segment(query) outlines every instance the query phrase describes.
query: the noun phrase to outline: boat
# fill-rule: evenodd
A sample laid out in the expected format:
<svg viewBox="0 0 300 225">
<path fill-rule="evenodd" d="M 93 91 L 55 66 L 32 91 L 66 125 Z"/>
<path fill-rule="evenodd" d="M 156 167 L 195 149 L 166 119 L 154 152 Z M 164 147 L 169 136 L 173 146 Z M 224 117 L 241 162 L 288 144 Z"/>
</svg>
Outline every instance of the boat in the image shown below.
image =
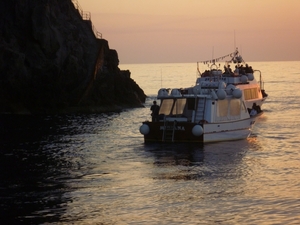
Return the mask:
<svg viewBox="0 0 300 225">
<path fill-rule="evenodd" d="M 254 77 L 253 72 L 230 73 L 230 71 L 223 71 L 216 67 L 215 60 L 210 70 L 199 74 L 194 86 L 186 88 L 161 88 L 158 92 L 157 98 L 160 102 L 158 116 L 150 121 L 144 121 L 140 127 L 140 132 L 144 137 L 144 142 L 195 142 L 204 143 L 245 139 L 249 137 L 256 121 L 263 113 L 261 107 L 268 95 L 262 90 L 261 72 L 259 83 Z M 241 68 L 242 59 L 237 50 L 230 55 L 232 60 Z M 228 68 L 228 64 L 224 68 Z"/>
<path fill-rule="evenodd" d="M 217 81 L 222 80 L 227 85 L 234 86 L 240 89 L 243 93 L 243 97 L 247 108 L 251 108 L 254 102 L 257 106 L 261 107 L 263 103 L 264 103 L 268 96 L 264 88 L 264 84 L 260 70 L 255 70 L 244 61 L 242 56 L 239 53 L 238 48 L 232 53 L 212 60 L 202 61 L 201 63 L 208 65 L 209 69 L 201 73 L 199 69 L 199 61 L 197 64 L 198 77 L 196 80 L 196 85 L 200 84 L 203 81 Z M 226 57 L 230 57 L 230 60 L 225 61 L 224 72 L 217 63 L 221 60 L 226 59 Z M 235 64 L 234 70 L 230 67 L 231 62 Z M 258 77 L 258 80 L 255 78 Z"/>
</svg>

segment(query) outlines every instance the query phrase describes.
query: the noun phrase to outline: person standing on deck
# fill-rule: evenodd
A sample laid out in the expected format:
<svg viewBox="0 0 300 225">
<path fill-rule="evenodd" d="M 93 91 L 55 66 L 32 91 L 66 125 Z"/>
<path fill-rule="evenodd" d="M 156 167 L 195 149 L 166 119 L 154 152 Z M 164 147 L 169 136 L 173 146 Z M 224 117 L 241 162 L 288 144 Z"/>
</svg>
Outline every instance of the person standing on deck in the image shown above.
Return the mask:
<svg viewBox="0 0 300 225">
<path fill-rule="evenodd" d="M 157 105 L 156 101 L 153 101 L 153 104 L 150 109 L 152 112 L 151 114 L 152 118 L 152 122 L 158 122 L 159 120 L 159 111 L 160 107 Z"/>
<path fill-rule="evenodd" d="M 235 76 L 239 76 L 239 70 L 238 66 L 235 66 L 234 75 Z"/>
</svg>

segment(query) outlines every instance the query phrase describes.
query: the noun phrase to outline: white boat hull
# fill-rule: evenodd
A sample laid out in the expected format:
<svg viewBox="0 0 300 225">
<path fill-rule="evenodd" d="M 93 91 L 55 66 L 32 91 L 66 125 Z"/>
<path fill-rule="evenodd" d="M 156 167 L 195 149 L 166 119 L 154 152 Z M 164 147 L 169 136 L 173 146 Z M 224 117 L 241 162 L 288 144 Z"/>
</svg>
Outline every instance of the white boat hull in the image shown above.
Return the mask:
<svg viewBox="0 0 300 225">
<path fill-rule="evenodd" d="M 199 125 L 199 124 L 195 123 L 183 122 L 179 122 L 174 126 L 174 130 L 172 130 L 173 126 L 173 121 L 170 126 L 166 126 L 161 122 L 144 122 L 144 126 L 147 125 L 147 131 L 144 135 L 145 142 L 199 142 L 204 143 L 224 141 L 228 141 L 244 139 L 248 138 L 251 135 L 251 131 L 255 121 L 261 114 L 257 114 L 259 115 L 242 120 L 228 122 L 214 123 L 208 123 L 200 124 L 203 129 L 202 135 L 197 136 L 192 130 L 194 126 Z M 168 139 L 164 134 L 164 129 L 170 131 L 171 135 Z"/>
<path fill-rule="evenodd" d="M 222 123 L 204 124 L 203 127 L 204 132 L 203 135 L 203 142 L 210 142 L 227 141 L 234 140 L 245 139 L 250 136 L 252 127 L 255 122 L 256 117 L 251 117 L 248 119 L 236 121 L 232 121 L 227 123 Z"/>
<path fill-rule="evenodd" d="M 234 130 L 230 131 L 231 130 L 226 131 L 222 131 L 213 133 L 204 133 L 203 141 L 204 143 L 213 142 L 228 141 L 244 139 L 248 138 L 251 134 L 251 129 L 247 128 L 249 129 L 238 130 Z"/>
</svg>

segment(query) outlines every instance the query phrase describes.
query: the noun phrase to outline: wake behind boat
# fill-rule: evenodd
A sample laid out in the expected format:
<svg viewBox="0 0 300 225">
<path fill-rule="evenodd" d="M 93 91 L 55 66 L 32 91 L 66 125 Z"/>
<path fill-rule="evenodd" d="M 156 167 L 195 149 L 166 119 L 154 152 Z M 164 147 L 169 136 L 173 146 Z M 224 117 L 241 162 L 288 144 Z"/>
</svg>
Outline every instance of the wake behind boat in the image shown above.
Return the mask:
<svg viewBox="0 0 300 225">
<path fill-rule="evenodd" d="M 243 61 L 237 50 L 231 54 L 231 60 L 227 61 L 223 71 L 217 67 L 214 59 L 210 70 L 200 73 L 196 81 L 196 85 L 192 87 L 177 89 L 179 88 L 169 89 L 163 88 L 159 90 L 157 98 L 160 102 L 159 110 L 157 110 L 157 115 L 152 115 L 152 121 L 145 121 L 140 128 L 140 132 L 144 135 L 144 142 L 199 142 L 203 143 L 244 139 L 250 136 L 254 124 L 257 118 L 263 113 L 261 107 L 267 96 L 264 91 L 260 72 L 260 81 L 258 82 L 254 77 L 254 72 L 242 64 Z M 236 63 L 236 71 L 232 72 L 229 65 L 230 62 Z"/>
</svg>

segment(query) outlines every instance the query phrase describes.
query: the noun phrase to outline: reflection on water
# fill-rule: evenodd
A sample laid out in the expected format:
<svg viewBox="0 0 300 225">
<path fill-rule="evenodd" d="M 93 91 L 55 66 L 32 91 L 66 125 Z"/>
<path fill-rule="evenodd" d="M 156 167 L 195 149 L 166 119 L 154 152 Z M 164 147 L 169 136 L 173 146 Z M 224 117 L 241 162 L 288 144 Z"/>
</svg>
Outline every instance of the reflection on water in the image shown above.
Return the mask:
<svg viewBox="0 0 300 225">
<path fill-rule="evenodd" d="M 245 177 L 248 172 L 248 168 L 241 168 L 241 164 L 245 151 L 243 145 L 248 147 L 249 143 L 243 140 L 235 142 L 241 148 L 232 148 L 231 142 L 224 142 L 221 144 L 212 144 L 203 146 L 189 144 L 159 145 L 151 144 L 154 146 L 146 146 L 147 151 L 152 153 L 155 159 L 154 163 L 158 168 L 162 168 L 162 172 L 161 174 L 158 169 L 157 179 L 183 179 L 187 180 L 194 179 L 194 180 L 213 179 L 218 177 L 226 179 L 232 176 L 236 178 L 241 177 Z M 172 168 L 174 170 L 167 169 L 168 168 Z"/>
<path fill-rule="evenodd" d="M 1 181 L 2 196 L 1 194 L 2 221 L 13 222 L 31 221 L 35 223 L 52 222 L 72 222 L 77 221 L 92 222 L 95 218 L 108 223 L 121 222 L 135 211 L 140 211 L 140 217 L 149 222 L 152 215 L 146 213 L 151 207 L 153 215 L 158 204 L 163 208 L 171 206 L 160 205 L 162 200 L 172 204 L 176 202 L 179 192 L 183 191 L 184 195 L 180 194 L 181 204 L 185 201 L 205 199 L 209 196 L 215 198 L 226 189 L 231 188 L 233 193 L 237 187 L 242 185 L 249 170 L 246 164 L 241 163 L 250 142 L 244 141 L 236 142 L 241 148 L 232 148 L 231 142 L 220 144 L 214 144 L 202 146 L 191 144 L 176 144 L 172 145 L 156 144 L 144 144 L 134 130 L 138 126 L 130 127 L 128 122 L 145 108 L 122 113 L 124 114 L 81 115 L 49 117 L 15 117 L 5 116 L 1 118 L 2 128 L 2 133 L 6 138 L 2 140 Z M 157 219 L 166 215 L 163 209 Z M 234 185 L 229 181 L 235 179 Z M 131 216 L 129 221 L 135 221 Z M 194 181 L 190 185 L 187 181 Z M 93 219 L 86 219 L 87 215 Z M 176 186 L 173 181 L 179 182 Z M 176 210 L 171 212 L 179 214 Z M 125 135 L 127 140 L 122 139 Z"/>
<path fill-rule="evenodd" d="M 1 116 L 1 136 L 4 137 L 1 142 L 1 160 L 0 164 L 1 174 L 1 221 L 6 221 L 13 224 L 17 221 L 23 221 L 34 216 L 35 212 L 43 211 L 44 216 L 49 215 L 49 221 L 58 221 L 60 212 L 56 218 L 55 213 L 48 210 L 55 206 L 58 210 L 64 201 L 63 197 L 65 185 L 57 179 L 65 174 L 69 168 L 64 169 L 59 165 L 67 165 L 70 163 L 56 156 L 54 148 L 52 153 L 44 150 L 43 147 L 47 141 L 45 137 L 51 133 L 51 126 L 45 126 L 46 120 L 40 118 L 36 118 L 20 116 Z M 54 175 L 56 179 L 51 179 Z"/>
<path fill-rule="evenodd" d="M 155 95 L 148 99 L 144 108 L 128 110 L 121 113 L 54 116 L 17 116 L 1 115 L 0 120 L 1 137 L 0 146 L 0 222 L 6 224 L 162 224 L 299 224 L 300 173 L 299 164 L 300 154 L 298 150 L 299 142 L 299 127 L 298 106 L 294 93 L 298 92 L 298 84 L 290 81 L 289 88 L 294 89 L 287 91 L 285 85 L 280 86 L 279 76 L 265 77 L 277 86 L 266 86 L 269 98 L 264 107 L 266 112 L 256 124 L 253 134 L 246 140 L 201 145 L 189 144 L 144 144 L 138 129 L 142 121 L 150 118 L 150 107 Z M 160 85 L 160 79 L 156 77 L 149 91 Z M 287 99 L 285 95 L 292 97 Z"/>
</svg>

